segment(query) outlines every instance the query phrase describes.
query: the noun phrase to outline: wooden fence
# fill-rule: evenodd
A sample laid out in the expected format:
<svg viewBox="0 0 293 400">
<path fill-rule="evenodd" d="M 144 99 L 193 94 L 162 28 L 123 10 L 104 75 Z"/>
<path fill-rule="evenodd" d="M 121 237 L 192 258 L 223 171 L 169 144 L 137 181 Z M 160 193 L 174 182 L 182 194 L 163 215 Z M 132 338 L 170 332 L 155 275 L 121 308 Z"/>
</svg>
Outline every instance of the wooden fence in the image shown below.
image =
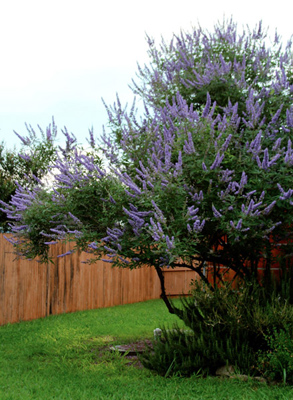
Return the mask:
<svg viewBox="0 0 293 400">
<path fill-rule="evenodd" d="M 21 260 L 15 260 L 12 246 L 0 233 L 0 325 L 44 317 L 50 315 L 106 307 L 160 298 L 160 283 L 154 268 L 146 267 L 134 270 L 114 268 L 108 263 L 101 261 L 91 264 L 81 263 L 88 258 L 88 254 L 78 253 L 62 258 L 57 258 L 57 254 L 62 254 L 69 250 L 68 244 L 59 244 L 52 246 L 52 254 L 54 263 L 42 264 L 35 261 Z M 167 294 L 174 296 L 188 293 L 191 280 L 196 278 L 196 273 L 184 268 L 166 269 L 164 273 Z"/>
</svg>

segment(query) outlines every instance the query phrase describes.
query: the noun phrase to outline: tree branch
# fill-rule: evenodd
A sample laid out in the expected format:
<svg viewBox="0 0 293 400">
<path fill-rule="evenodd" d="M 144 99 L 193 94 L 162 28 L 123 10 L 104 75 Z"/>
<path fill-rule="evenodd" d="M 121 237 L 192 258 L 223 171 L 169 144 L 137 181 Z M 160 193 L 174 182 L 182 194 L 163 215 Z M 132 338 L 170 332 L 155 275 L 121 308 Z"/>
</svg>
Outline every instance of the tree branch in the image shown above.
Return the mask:
<svg viewBox="0 0 293 400">
<path fill-rule="evenodd" d="M 155 265 L 155 269 L 159 278 L 161 286 L 161 297 L 167 307 L 169 312 L 176 315 L 180 318 L 182 319 L 183 315 L 183 312 L 172 304 L 168 298 L 166 293 L 165 286 L 165 282 L 163 273 L 161 267 Z"/>
</svg>

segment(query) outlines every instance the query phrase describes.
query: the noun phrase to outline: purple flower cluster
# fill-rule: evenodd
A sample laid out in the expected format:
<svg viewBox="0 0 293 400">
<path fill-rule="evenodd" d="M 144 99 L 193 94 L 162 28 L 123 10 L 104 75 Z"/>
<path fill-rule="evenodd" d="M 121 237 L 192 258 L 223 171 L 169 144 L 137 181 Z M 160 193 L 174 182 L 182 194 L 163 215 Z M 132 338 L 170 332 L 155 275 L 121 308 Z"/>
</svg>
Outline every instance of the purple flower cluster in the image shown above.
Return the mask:
<svg viewBox="0 0 293 400">
<path fill-rule="evenodd" d="M 99 167 L 95 161 L 93 156 L 86 155 L 81 151 L 77 149 L 74 149 L 69 158 L 66 152 L 59 153 L 55 164 L 52 168 L 56 170 L 55 174 L 55 178 L 57 183 L 56 187 L 59 188 L 68 189 L 85 186 L 93 179 L 97 180 L 102 178 L 106 176 L 106 172 Z"/>
<path fill-rule="evenodd" d="M 281 193 L 281 196 L 279 198 L 282 200 L 287 200 L 291 198 L 293 194 L 293 189 L 288 189 L 287 193 L 281 186 L 279 183 L 277 185 Z M 293 205 L 293 201 L 290 201 L 290 205 Z"/>
<path fill-rule="evenodd" d="M 199 208 L 194 208 L 194 206 L 192 206 L 188 208 L 187 217 L 189 222 L 192 222 L 192 226 L 191 227 L 190 223 L 187 223 L 187 229 L 189 233 L 195 232 L 196 233 L 200 233 L 203 229 L 205 225 L 205 219 L 204 219 L 201 221 L 197 214 L 199 210 Z M 199 198 L 199 196 L 196 197 Z"/>
<path fill-rule="evenodd" d="M 133 231 L 136 236 L 139 236 L 141 230 L 145 224 L 145 217 L 152 215 L 151 211 L 144 212 L 138 211 L 137 207 L 130 203 L 130 211 L 123 207 L 123 210 L 128 217 L 129 217 L 128 221 L 129 223 L 132 227 Z"/>
</svg>

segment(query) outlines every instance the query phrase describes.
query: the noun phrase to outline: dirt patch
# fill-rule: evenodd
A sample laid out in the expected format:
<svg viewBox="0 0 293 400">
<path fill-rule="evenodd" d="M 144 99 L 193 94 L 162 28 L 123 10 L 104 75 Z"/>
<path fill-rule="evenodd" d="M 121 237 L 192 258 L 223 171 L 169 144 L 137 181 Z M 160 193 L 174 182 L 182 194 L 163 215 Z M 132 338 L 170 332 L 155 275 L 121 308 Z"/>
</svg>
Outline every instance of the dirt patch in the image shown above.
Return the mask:
<svg viewBox="0 0 293 400">
<path fill-rule="evenodd" d="M 121 353 L 121 354 L 125 354 L 131 356 L 133 356 L 144 352 L 148 347 L 152 347 L 152 342 L 149 340 L 145 340 L 143 341 L 139 341 L 132 343 L 120 345 L 118 345 L 110 347 L 111 352 L 112 351 L 117 351 Z"/>
<path fill-rule="evenodd" d="M 141 354 L 145 351 L 150 347 L 152 348 L 152 341 L 147 339 L 143 341 L 139 341 L 127 344 L 119 345 L 114 346 L 110 347 L 110 351 L 113 352 L 118 352 L 126 358 L 124 359 L 126 359 L 130 361 L 125 365 L 132 366 L 139 368 L 143 368 L 143 366 L 140 361 L 137 354 Z"/>
</svg>

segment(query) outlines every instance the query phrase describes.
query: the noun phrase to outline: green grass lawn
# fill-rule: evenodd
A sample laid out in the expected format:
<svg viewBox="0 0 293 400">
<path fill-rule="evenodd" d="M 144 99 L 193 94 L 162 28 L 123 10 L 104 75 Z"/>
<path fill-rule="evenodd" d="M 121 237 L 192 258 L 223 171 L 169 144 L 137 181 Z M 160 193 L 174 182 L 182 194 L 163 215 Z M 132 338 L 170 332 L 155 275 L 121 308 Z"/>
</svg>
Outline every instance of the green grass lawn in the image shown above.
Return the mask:
<svg viewBox="0 0 293 400">
<path fill-rule="evenodd" d="M 162 301 L 156 300 L 136 304 L 56 316 L 29 322 L 24 322 L 0 327 L 0 400 L 51 399 L 135 399 L 153 400 L 192 399 L 284 399 L 293 400 L 293 387 L 271 386 L 253 381 L 245 382 L 210 377 L 205 379 L 196 376 L 189 378 L 172 377 L 166 379 L 147 370 L 128 365 L 129 360 L 107 350 L 112 344 L 120 344 L 151 337 L 155 328 L 165 325 L 170 325 L 178 319 L 170 315 Z"/>
</svg>

